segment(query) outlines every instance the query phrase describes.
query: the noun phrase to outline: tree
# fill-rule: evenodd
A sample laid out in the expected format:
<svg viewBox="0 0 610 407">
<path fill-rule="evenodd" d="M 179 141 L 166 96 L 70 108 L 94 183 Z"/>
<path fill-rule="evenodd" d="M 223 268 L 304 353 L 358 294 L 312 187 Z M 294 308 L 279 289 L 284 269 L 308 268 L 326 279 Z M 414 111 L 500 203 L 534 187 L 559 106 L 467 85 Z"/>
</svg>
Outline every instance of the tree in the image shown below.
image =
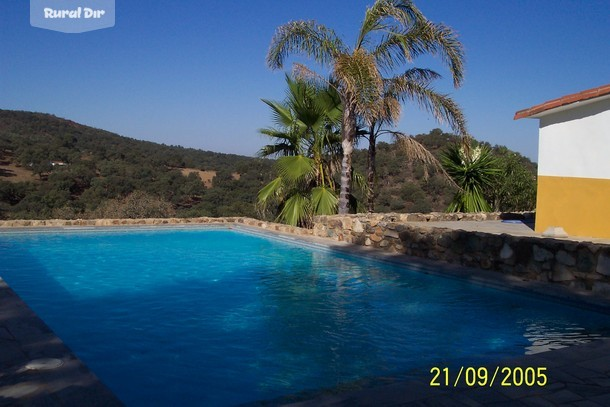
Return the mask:
<svg viewBox="0 0 610 407">
<path fill-rule="evenodd" d="M 376 143 L 378 138 L 385 134 L 390 134 L 395 137 L 401 133 L 389 130 L 388 127 L 393 127 L 399 116 L 401 103 L 410 99 L 433 115 L 438 122 L 442 123 L 447 122 L 454 130 L 463 136 L 467 134 L 465 118 L 459 106 L 447 95 L 441 94 L 433 90 L 429 85 L 433 80 L 441 77 L 434 70 L 414 68 L 408 70 L 403 74 L 393 78 L 384 80 L 383 109 L 379 112 L 379 116 L 372 118 L 366 137 L 369 143 L 367 162 L 367 180 L 368 186 L 367 209 L 369 213 L 374 211 L 376 169 Z M 421 144 L 412 138 L 411 142 L 401 144 L 409 156 L 421 156 Z M 437 160 L 432 160 L 435 167 L 441 167 Z M 426 157 L 423 165 L 428 165 L 431 161 Z"/>
<path fill-rule="evenodd" d="M 289 224 L 305 226 L 310 225 L 313 214 L 331 214 L 336 212 L 337 200 L 333 175 L 338 167 L 337 159 L 340 153 L 340 141 L 337 130 L 341 113 L 341 105 L 339 97 L 333 89 L 317 87 L 302 80 L 294 80 L 287 76 L 288 91 L 285 102 L 264 101 L 272 110 L 277 127 L 259 130 L 260 132 L 275 139 L 275 144 L 266 145 L 259 152 L 260 157 L 280 156 L 276 162 L 278 176 L 258 192 L 259 207 L 264 213 L 271 204 L 277 204 L 279 211 L 277 219 Z"/>
<path fill-rule="evenodd" d="M 146 218 L 163 218 L 170 217 L 175 215 L 175 210 L 171 204 L 159 197 L 147 193 L 143 191 L 136 191 L 121 199 L 115 199 L 107 201 L 93 213 L 94 217 L 115 219 L 120 218 L 129 218 L 133 219 Z"/>
<path fill-rule="evenodd" d="M 527 160 L 519 154 L 512 152 L 505 147 L 499 147 L 495 146 L 493 150 L 498 162 L 500 168 L 500 172 L 486 193 L 493 208 L 493 210 L 506 212 L 515 211 L 530 211 L 534 209 L 536 205 L 536 170 L 532 167 L 530 162 L 530 168 L 526 164 Z"/>
<path fill-rule="evenodd" d="M 423 54 L 439 55 L 451 72 L 455 86 L 460 86 L 463 75 L 463 49 L 455 34 L 449 27 L 429 22 L 411 0 L 377 0 L 366 12 L 354 47 L 350 48 L 330 29 L 313 21 L 296 21 L 280 26 L 274 36 L 267 57 L 267 63 L 273 69 L 281 69 L 290 54 L 301 54 L 330 69 L 331 79 L 327 82 L 337 90 L 343 105 L 341 133 L 343 153 L 341 172 L 341 188 L 339 202 L 339 213 L 347 213 L 350 195 L 352 176 L 351 156 L 356 135 L 358 117 L 370 126 L 374 119 L 383 116 L 384 73 L 394 76 L 398 67 Z M 319 80 L 323 78 L 302 64 L 295 64 L 295 70 L 299 75 Z"/>
<path fill-rule="evenodd" d="M 446 212 L 490 212 L 491 208 L 484 195 L 486 189 L 490 188 L 500 173 L 499 165 L 490 148 L 484 145 L 474 147 L 460 143 L 452 143 L 441 156 L 441 162 L 447 172 L 453 179 L 459 188 Z"/>
<path fill-rule="evenodd" d="M 302 80 L 292 78 L 286 74 L 287 89 L 285 101 L 279 102 L 263 99 L 261 100 L 272 109 L 273 120 L 277 126 L 258 130 L 260 133 L 274 139 L 275 143 L 264 146 L 258 153 L 259 157 L 304 155 L 309 156 L 322 153 L 326 147 L 339 155 L 340 151 L 340 142 L 336 131 L 340 122 L 341 114 L 341 103 L 338 95 L 332 88 L 315 86 Z"/>
</svg>

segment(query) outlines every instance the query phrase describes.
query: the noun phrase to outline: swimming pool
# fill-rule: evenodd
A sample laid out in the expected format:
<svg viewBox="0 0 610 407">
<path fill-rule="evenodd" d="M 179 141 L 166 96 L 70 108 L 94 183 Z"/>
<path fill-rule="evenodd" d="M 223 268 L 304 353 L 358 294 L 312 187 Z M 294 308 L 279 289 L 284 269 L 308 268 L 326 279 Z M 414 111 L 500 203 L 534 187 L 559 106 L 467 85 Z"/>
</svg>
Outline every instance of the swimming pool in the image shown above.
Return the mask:
<svg viewBox="0 0 610 407">
<path fill-rule="evenodd" d="M 364 259 L 304 244 L 227 229 L 132 229 L 49 231 L 34 233 L 0 233 L 0 275 L 71 348 L 128 406 L 179 405 L 231 405 L 341 385 L 380 376 L 404 376 L 428 371 L 433 366 L 485 363 L 538 350 L 578 343 L 600 336 L 610 336 L 610 316 L 476 285 L 464 281 L 430 275 L 396 265 Z"/>
</svg>

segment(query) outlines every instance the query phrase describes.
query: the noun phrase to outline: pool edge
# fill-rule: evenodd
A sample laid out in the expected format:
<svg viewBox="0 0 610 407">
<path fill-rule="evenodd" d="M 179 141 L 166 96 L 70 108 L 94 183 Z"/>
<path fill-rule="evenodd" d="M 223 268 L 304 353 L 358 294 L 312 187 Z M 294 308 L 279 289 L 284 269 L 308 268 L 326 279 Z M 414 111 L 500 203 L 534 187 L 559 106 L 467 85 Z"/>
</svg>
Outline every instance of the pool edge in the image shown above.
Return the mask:
<svg viewBox="0 0 610 407">
<path fill-rule="evenodd" d="M 76 405 L 99 406 L 121 406 L 125 405 L 112 392 L 63 342 L 12 289 L 0 276 L 0 405 L 34 405 L 55 406 Z M 62 366 L 46 369 L 31 369 L 27 365 L 38 360 L 44 368 L 44 362 L 55 362 Z"/>
</svg>

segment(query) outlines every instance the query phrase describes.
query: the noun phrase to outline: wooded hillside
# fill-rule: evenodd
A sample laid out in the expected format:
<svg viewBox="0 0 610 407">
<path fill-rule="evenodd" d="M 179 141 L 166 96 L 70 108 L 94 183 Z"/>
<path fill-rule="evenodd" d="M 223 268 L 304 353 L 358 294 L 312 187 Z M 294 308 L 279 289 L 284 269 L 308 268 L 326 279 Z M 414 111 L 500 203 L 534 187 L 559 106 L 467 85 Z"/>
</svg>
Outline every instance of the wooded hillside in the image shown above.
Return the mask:
<svg viewBox="0 0 610 407">
<path fill-rule="evenodd" d="M 218 153 L 136 140 L 43 113 L 0 110 L 0 218 L 27 219 L 110 217 L 217 216 L 245 216 L 260 217 L 255 208 L 257 192 L 275 176 L 273 160 Z M 445 210 L 454 191 L 439 174 L 430 173 L 428 178 L 422 164 L 408 162 L 393 144 L 379 142 L 377 160 L 379 185 L 376 208 L 377 212 L 424 212 Z M 417 140 L 438 156 L 443 148 L 456 137 L 434 129 L 429 134 L 417 136 Z M 354 157 L 355 170 L 365 174 L 366 150 L 356 150 Z M 516 156 L 521 163 L 535 174 L 535 164 L 503 147 L 495 147 L 496 151 Z"/>
<path fill-rule="evenodd" d="M 64 218 L 121 215 L 121 207 L 130 204 L 122 201 L 136 190 L 140 192 L 139 199 L 141 205 L 150 207 L 145 216 L 212 216 L 255 215 L 255 199 L 258 189 L 270 179 L 273 163 L 267 160 L 159 144 L 127 138 L 106 131 L 85 126 L 47 114 L 0 110 L 0 216 L 7 218 Z"/>
</svg>

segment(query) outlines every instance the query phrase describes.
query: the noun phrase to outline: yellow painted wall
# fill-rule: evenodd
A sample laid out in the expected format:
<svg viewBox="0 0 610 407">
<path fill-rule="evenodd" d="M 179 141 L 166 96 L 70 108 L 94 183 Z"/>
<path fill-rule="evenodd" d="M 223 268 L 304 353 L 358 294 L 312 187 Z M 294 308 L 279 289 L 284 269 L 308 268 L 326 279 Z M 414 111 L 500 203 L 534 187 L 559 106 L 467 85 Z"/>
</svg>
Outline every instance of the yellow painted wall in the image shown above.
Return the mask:
<svg viewBox="0 0 610 407">
<path fill-rule="evenodd" d="M 546 176 L 538 175 L 538 186 L 535 231 L 543 233 L 549 226 L 561 226 L 571 236 L 610 238 L 610 179 L 602 179 Z"/>
</svg>

